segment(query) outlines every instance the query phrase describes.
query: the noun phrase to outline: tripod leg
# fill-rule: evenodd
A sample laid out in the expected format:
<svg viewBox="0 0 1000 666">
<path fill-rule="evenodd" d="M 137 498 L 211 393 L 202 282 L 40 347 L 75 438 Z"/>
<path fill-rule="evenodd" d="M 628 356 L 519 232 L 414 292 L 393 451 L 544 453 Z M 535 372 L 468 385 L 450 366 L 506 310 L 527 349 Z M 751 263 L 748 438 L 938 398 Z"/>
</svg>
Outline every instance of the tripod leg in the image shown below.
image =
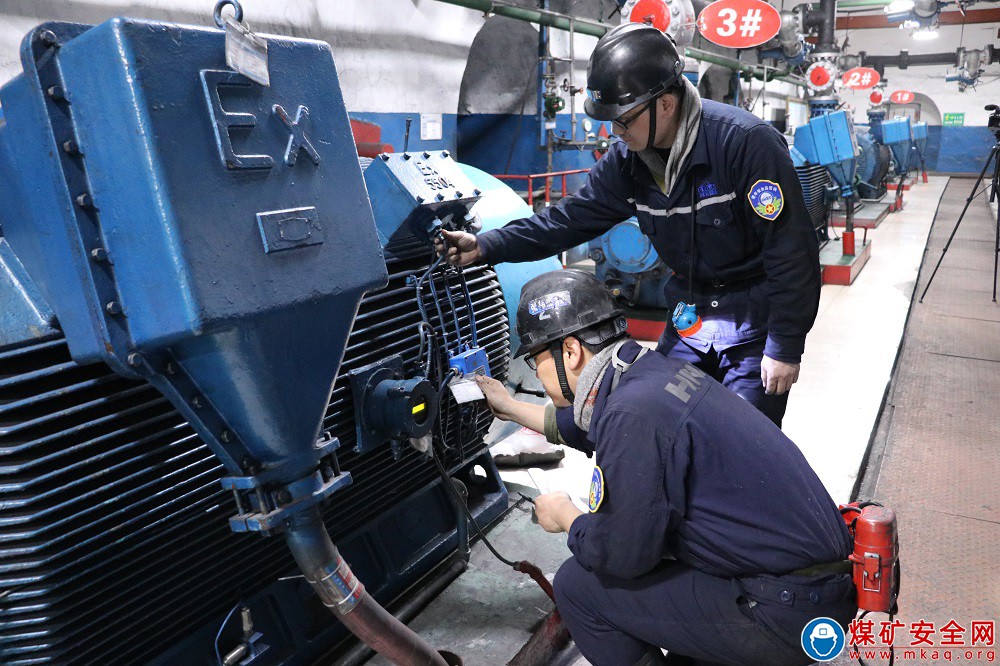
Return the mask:
<svg viewBox="0 0 1000 666">
<path fill-rule="evenodd" d="M 942 262 L 973 199 L 984 178 L 985 173 L 993 161 L 998 158 L 998 151 L 1000 151 L 1000 144 L 993 147 L 989 156 L 970 193 L 947 242 L 924 290 L 920 297 L 919 302 L 922 302 Z"/>
<path fill-rule="evenodd" d="M 993 303 L 997 302 L 997 288 L 998 266 L 1000 263 L 1000 196 L 998 196 L 998 187 L 1000 187 L 1000 155 L 997 156 L 992 185 L 993 190 L 992 194 L 992 198 L 998 202 L 997 218 L 995 219 L 996 227 L 994 262 L 993 287 Z"/>
</svg>

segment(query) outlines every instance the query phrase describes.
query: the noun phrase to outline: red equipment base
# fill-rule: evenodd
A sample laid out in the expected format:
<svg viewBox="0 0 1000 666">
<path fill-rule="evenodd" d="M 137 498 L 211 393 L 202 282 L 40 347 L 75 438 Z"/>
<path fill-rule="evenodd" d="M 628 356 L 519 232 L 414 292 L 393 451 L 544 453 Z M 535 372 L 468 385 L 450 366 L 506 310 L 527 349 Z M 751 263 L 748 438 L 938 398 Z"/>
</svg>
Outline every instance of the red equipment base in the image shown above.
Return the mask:
<svg viewBox="0 0 1000 666">
<path fill-rule="evenodd" d="M 854 255 L 843 254 L 843 249 L 840 243 L 829 243 L 820 251 L 820 261 L 822 269 L 822 278 L 823 284 L 830 284 L 848 286 L 854 282 L 863 267 L 871 256 L 871 240 L 864 243 L 860 250 Z M 855 246 L 862 245 L 857 240 Z"/>
<path fill-rule="evenodd" d="M 917 178 L 914 176 L 906 179 L 903 184 L 903 190 L 906 191 L 910 189 L 914 185 L 917 183 Z M 886 184 L 887 190 L 892 191 L 896 191 L 898 186 L 898 182 L 891 182 Z"/>
</svg>

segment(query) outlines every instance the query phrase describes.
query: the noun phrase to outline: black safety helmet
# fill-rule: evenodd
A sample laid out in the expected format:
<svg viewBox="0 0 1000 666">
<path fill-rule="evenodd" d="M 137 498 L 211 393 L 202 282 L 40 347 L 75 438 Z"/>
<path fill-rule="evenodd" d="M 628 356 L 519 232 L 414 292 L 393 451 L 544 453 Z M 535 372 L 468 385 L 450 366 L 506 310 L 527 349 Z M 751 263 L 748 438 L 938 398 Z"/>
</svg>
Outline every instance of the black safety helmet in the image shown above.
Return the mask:
<svg viewBox="0 0 1000 666">
<path fill-rule="evenodd" d="M 590 345 L 599 345 L 608 340 L 622 335 L 626 328 L 626 322 L 621 309 L 616 306 L 605 286 L 591 274 L 575 269 L 560 269 L 537 276 L 526 283 L 522 289 L 516 317 L 520 345 L 513 356 L 531 355 L 546 349 L 550 344 L 571 335 Z"/>
<path fill-rule="evenodd" d="M 548 349 L 552 355 L 562 395 L 572 404 L 575 397 L 569 385 L 560 348 L 565 337 L 572 336 L 589 345 L 596 346 L 624 335 L 627 327 L 622 311 L 616 306 L 606 288 L 592 275 L 576 269 L 561 269 L 542 274 L 527 282 L 522 289 L 517 312 L 517 330 L 521 343 L 513 356 L 533 355 Z"/>
<path fill-rule="evenodd" d="M 588 98 L 585 102 L 585 113 L 596 120 L 611 121 L 663 94 L 678 87 L 685 66 L 672 39 L 654 27 L 644 23 L 627 23 L 616 27 L 601 37 L 590 58 L 587 78 Z"/>
</svg>

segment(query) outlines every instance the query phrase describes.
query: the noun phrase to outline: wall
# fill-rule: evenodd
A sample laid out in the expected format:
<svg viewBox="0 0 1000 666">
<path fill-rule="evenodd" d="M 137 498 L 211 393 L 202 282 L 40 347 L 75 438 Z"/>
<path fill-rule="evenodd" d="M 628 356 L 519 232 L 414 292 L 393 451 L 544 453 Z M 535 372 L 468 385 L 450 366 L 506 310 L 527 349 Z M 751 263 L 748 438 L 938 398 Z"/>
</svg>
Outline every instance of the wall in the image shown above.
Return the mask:
<svg viewBox="0 0 1000 666">
<path fill-rule="evenodd" d="M 894 90 L 903 89 L 913 91 L 921 105 L 921 119 L 929 123 L 929 136 L 926 160 L 928 171 L 978 173 L 989 156 L 990 149 L 996 141 L 986 127 L 988 115 L 983 106 L 1000 102 L 1000 63 L 987 66 L 976 88 L 960 92 L 957 82 L 946 82 L 944 76 L 955 73 L 955 68 L 943 65 L 912 67 L 906 69 L 886 68 L 884 78 L 887 83 L 885 90 L 886 96 Z M 982 48 L 991 43 L 1000 44 L 997 35 L 998 23 L 961 26 L 940 26 L 937 40 L 922 42 L 911 39 L 909 30 L 866 30 L 838 31 L 838 39 L 849 37 L 851 51 L 865 51 L 872 55 L 894 55 L 907 48 L 911 54 L 954 52 L 960 45 L 969 48 Z M 843 100 L 853 107 L 856 124 L 867 124 L 868 91 L 843 91 Z M 965 125 L 961 127 L 941 127 L 941 117 L 943 113 L 965 113 Z M 889 118 L 894 114 L 890 105 Z"/>
<path fill-rule="evenodd" d="M 383 140 L 402 150 L 406 117 L 414 118 L 409 148 L 443 148 L 457 152 L 458 157 L 490 172 L 531 173 L 546 170 L 545 152 L 539 148 L 541 128 L 536 117 L 535 79 L 531 75 L 538 54 L 537 27 L 499 17 L 485 18 L 481 13 L 431 0 L 336 0 L 244 0 L 246 18 L 254 30 L 313 38 L 331 43 L 349 110 L 353 116 L 383 125 Z M 945 171 L 978 171 L 994 140 L 983 128 L 987 120 L 983 105 L 1000 101 L 1000 65 L 989 66 L 978 89 L 959 94 L 957 84 L 943 82 L 948 67 L 914 67 L 907 70 L 887 69 L 888 91 L 903 87 L 925 95 L 924 117 L 932 122 L 941 112 L 966 112 L 965 128 L 932 127 L 929 168 Z M 0 7 L 0 82 L 20 72 L 18 49 L 24 34 L 44 20 L 96 23 L 119 14 L 211 26 L 212 0 L 6 0 Z M 952 51 L 960 44 L 976 49 L 995 39 L 998 24 L 942 27 L 937 41 L 915 43 L 904 30 L 840 30 L 837 40 L 850 39 L 849 51 L 885 55 L 907 48 L 913 53 Z M 773 82 L 759 98 L 760 82 L 754 82 L 751 90 L 757 114 L 771 121 L 787 96 L 799 97 L 795 87 Z M 601 7 L 606 16 L 613 0 L 552 0 L 552 8 L 594 18 Z M 596 38 L 576 35 L 573 72 L 576 86 L 584 85 L 587 60 Z M 435 141 L 420 141 L 419 114 L 442 114 L 443 137 Z M 553 160 L 556 169 L 586 167 L 594 162 L 590 151 L 558 152 Z M 867 93 L 844 92 L 844 100 L 854 108 L 856 123 L 866 123 Z M 550 49 L 557 58 L 569 59 L 569 34 L 552 29 Z M 557 131 L 570 133 L 569 107 L 559 117 Z M 569 62 L 557 63 L 558 81 L 568 78 Z M 583 123 L 582 96 L 577 96 L 578 119 Z M 938 108 L 931 114 L 930 101 Z"/>
<path fill-rule="evenodd" d="M 479 13 L 431 0 L 339 0 L 331 3 L 320 0 L 242 0 L 246 19 L 254 31 L 319 39 L 331 44 L 349 112 L 356 117 L 383 124 L 383 138 L 401 150 L 406 116 L 415 118 L 410 148 L 457 148 L 456 116 L 460 86 L 470 45 L 485 20 Z M 23 36 L 36 25 L 49 19 L 94 24 L 119 15 L 212 26 L 213 0 L 24 0 L 6 0 L 0 4 L 0 81 L 5 81 L 21 71 L 18 49 Z M 441 141 L 421 143 L 419 139 L 419 113 L 443 113 L 445 132 Z"/>
<path fill-rule="evenodd" d="M 256 32 L 298 36 L 323 40 L 331 45 L 351 117 L 381 124 L 383 140 L 402 150 L 406 117 L 413 118 L 409 149 L 438 148 L 459 151 L 459 113 L 470 117 L 472 128 L 494 127 L 486 138 L 507 146 L 516 134 L 520 142 L 538 134 L 533 90 L 524 110 L 528 117 L 519 120 L 520 82 L 513 90 L 504 72 L 517 72 L 516 78 L 526 77 L 525 63 L 533 67 L 537 57 L 537 28 L 514 20 L 501 28 L 469 75 L 466 71 L 473 42 L 488 21 L 481 13 L 431 0 L 336 0 L 242 0 L 246 20 Z M 119 15 L 207 26 L 212 25 L 213 0 L 5 0 L 0 6 L 0 83 L 20 73 L 19 47 L 25 33 L 48 19 L 95 24 Z M 509 170 L 518 174 L 544 170 L 544 153 L 519 143 Z M 442 114 L 443 137 L 436 141 L 420 141 L 420 114 Z M 585 80 L 587 59 L 597 39 L 577 35 L 575 76 L 579 85 Z M 573 9 L 578 15 L 595 17 L 601 0 L 554 0 L 553 10 Z M 498 171 L 493 148 L 473 143 L 465 150 L 488 171 Z M 568 58 L 570 38 L 566 32 L 552 31 L 552 51 L 557 57 Z M 590 165 L 594 159 L 587 154 L 560 155 L 555 162 L 561 166 Z M 512 24 L 517 23 L 518 42 L 504 44 L 503 34 L 515 34 Z M 560 82 L 568 73 L 567 65 L 559 64 Z M 568 116 L 559 119 L 560 128 L 568 126 Z M 462 111 L 459 107 L 463 89 L 466 94 Z M 489 21 L 506 21 L 496 16 Z"/>
</svg>

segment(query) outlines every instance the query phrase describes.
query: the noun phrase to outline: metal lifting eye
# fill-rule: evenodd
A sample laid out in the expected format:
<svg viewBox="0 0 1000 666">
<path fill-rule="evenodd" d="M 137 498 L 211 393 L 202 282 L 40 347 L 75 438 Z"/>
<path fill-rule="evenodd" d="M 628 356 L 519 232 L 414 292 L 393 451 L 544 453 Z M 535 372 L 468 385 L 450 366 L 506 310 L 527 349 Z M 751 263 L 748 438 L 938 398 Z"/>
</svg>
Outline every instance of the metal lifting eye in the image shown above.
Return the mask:
<svg viewBox="0 0 1000 666">
<path fill-rule="evenodd" d="M 243 10 L 238 0 L 219 0 L 216 4 L 214 10 L 214 21 L 219 28 L 225 28 L 225 21 L 222 16 L 222 9 L 227 5 L 231 5 L 234 9 L 234 17 L 237 23 L 243 23 Z"/>
</svg>

